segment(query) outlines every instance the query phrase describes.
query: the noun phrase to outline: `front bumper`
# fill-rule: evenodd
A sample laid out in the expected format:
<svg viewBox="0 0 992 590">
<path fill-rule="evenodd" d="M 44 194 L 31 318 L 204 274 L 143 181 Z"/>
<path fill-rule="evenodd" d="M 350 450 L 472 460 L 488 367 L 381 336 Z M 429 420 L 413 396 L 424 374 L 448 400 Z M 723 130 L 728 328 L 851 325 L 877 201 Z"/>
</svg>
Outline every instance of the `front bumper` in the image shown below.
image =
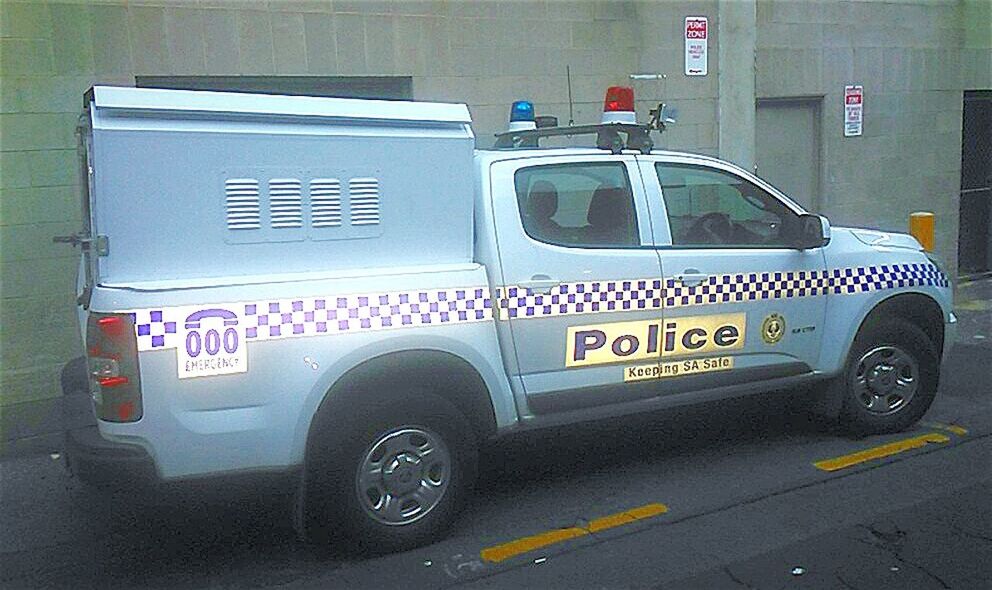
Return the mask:
<svg viewBox="0 0 992 590">
<path fill-rule="evenodd" d="M 153 459 L 144 448 L 138 445 L 110 441 L 102 437 L 96 425 L 89 427 L 66 431 L 66 456 L 69 469 L 84 482 L 94 485 L 105 486 L 143 486 L 155 483 L 158 479 Z"/>
</svg>

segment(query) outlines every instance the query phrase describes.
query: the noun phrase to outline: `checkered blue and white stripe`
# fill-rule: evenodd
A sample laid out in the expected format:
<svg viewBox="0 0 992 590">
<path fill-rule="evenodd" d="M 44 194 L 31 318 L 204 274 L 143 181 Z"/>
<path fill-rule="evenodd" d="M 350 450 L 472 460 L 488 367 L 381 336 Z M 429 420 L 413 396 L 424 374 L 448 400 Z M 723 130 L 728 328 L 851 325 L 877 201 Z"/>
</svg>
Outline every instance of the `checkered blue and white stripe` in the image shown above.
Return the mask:
<svg viewBox="0 0 992 590">
<path fill-rule="evenodd" d="M 650 278 L 569 283 L 556 286 L 550 294 L 540 294 L 528 289 L 513 286 L 496 289 L 495 302 L 487 287 L 398 291 L 389 293 L 299 298 L 205 306 L 146 309 L 133 312 L 139 351 L 182 347 L 184 321 L 190 315 L 206 307 L 225 310 L 237 317 L 247 341 L 254 341 L 411 327 L 485 321 L 494 318 L 494 306 L 499 319 L 524 319 L 569 315 L 648 310 L 836 294 L 859 294 L 877 290 L 919 286 L 948 287 L 948 278 L 933 264 L 897 264 L 836 269 L 825 271 L 797 271 L 714 275 L 700 285 L 686 286 L 673 279 Z"/>
<path fill-rule="evenodd" d="M 833 293 L 840 294 L 852 294 L 882 289 L 888 289 L 915 286 L 935 286 L 945 288 L 949 286 L 948 278 L 934 264 L 899 264 L 839 269 L 830 270 L 830 285 Z"/>
<path fill-rule="evenodd" d="M 640 279 L 635 280 L 598 281 L 562 284 L 556 287 L 548 294 L 539 294 L 530 289 L 511 287 L 497 289 L 496 295 L 500 319 L 528 318 L 603 312 L 661 309 L 663 304 L 662 279 Z"/>
<path fill-rule="evenodd" d="M 176 340 L 177 322 L 172 319 L 166 321 L 163 310 L 146 310 L 143 314 L 138 312 L 134 314 L 135 328 L 139 343 L 147 343 L 148 348 L 156 348 L 165 347 L 168 340 Z M 138 321 L 138 315 L 142 315 L 142 322 Z"/>
<path fill-rule="evenodd" d="M 741 273 L 713 275 L 699 285 L 687 286 L 672 278 L 662 280 L 652 279 L 582 282 L 559 285 L 549 294 L 539 294 L 521 287 L 507 287 L 497 290 L 498 318 L 503 319 L 522 319 L 566 315 L 697 306 L 815 296 L 827 294 L 857 294 L 876 290 L 916 286 L 948 287 L 948 280 L 935 265 L 914 263 L 845 268 L 821 271 L 815 270 Z"/>
<path fill-rule="evenodd" d="M 682 285 L 673 279 L 666 280 L 665 306 L 672 308 L 713 304 L 743 302 L 822 295 L 828 292 L 831 282 L 826 271 L 799 271 L 725 274 L 710 277 L 702 283 L 691 287 Z"/>
<path fill-rule="evenodd" d="M 134 315 L 139 351 L 183 347 L 184 328 L 185 320 L 192 314 L 206 308 L 226 311 L 236 317 L 247 341 L 254 341 L 333 334 L 362 332 L 397 328 L 485 321 L 493 318 L 492 303 L 487 287 L 398 291 L 373 295 L 349 295 L 301 298 L 139 310 Z"/>
<path fill-rule="evenodd" d="M 309 336 L 333 333 L 342 333 L 394 328 L 444 324 L 486 320 L 492 318 L 491 303 L 487 289 L 479 288 L 453 289 L 397 292 L 378 295 L 358 295 L 296 299 L 244 304 L 242 312 L 246 322 L 246 339 L 250 341 L 296 336 Z"/>
</svg>

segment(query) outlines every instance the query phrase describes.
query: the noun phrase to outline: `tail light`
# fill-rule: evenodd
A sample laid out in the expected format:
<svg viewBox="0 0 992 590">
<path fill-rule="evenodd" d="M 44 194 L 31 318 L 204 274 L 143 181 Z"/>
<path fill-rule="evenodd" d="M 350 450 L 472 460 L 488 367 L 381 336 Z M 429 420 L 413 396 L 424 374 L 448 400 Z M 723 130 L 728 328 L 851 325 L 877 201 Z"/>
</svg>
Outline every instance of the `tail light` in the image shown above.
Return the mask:
<svg viewBox="0 0 992 590">
<path fill-rule="evenodd" d="M 91 389 L 98 419 L 112 422 L 135 422 L 141 418 L 143 413 L 140 384 L 137 345 L 133 317 L 129 314 L 114 314 L 90 313 L 88 318 L 86 342 Z"/>
</svg>

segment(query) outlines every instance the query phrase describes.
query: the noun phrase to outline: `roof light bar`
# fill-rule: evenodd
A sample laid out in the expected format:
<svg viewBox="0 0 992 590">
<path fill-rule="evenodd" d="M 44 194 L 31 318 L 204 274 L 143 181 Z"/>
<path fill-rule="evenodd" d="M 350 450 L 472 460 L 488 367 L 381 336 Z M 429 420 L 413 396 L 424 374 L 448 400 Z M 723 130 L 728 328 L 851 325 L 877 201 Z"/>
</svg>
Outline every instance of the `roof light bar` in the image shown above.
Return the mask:
<svg viewBox="0 0 992 590">
<path fill-rule="evenodd" d="M 593 125 L 578 125 L 558 126 L 556 117 L 549 116 L 534 117 L 533 104 L 528 101 L 517 101 L 512 105 L 509 130 L 496 134 L 495 149 L 515 148 L 530 149 L 541 147 L 539 142 L 542 138 L 596 135 L 596 147 L 614 153 L 621 153 L 625 148 L 646 154 L 650 153 L 654 145 L 650 135 L 651 131 L 663 132 L 668 124 L 675 123 L 673 111 L 664 102 L 649 111 L 650 118 L 647 123 L 636 123 L 633 88 L 616 86 L 609 88 L 606 94 L 602 123 Z"/>
</svg>

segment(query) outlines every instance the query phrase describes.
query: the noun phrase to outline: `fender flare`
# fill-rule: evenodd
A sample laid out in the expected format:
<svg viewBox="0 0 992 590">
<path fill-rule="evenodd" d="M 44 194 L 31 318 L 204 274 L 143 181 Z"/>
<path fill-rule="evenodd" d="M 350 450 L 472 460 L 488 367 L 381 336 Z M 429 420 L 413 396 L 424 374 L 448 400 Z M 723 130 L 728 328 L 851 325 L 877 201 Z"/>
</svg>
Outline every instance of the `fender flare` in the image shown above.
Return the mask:
<svg viewBox="0 0 992 590">
<path fill-rule="evenodd" d="M 512 423 L 518 419 L 509 382 L 501 365 L 494 365 L 486 360 L 485 351 L 479 351 L 459 340 L 445 337 L 403 336 L 374 342 L 350 351 L 338 360 L 316 381 L 301 408 L 294 435 L 293 461 L 299 463 L 304 463 L 307 444 L 319 413 L 329 408 L 355 377 L 368 377 L 370 367 L 376 367 L 405 355 L 421 355 L 436 359 L 445 359 L 446 363 L 436 368 L 441 376 L 448 373 L 444 369 L 458 366 L 477 380 L 475 394 L 485 393 L 486 406 L 477 402 L 469 412 L 475 416 L 467 416 L 481 436 L 487 436 L 508 422 Z M 486 414 L 486 420 L 479 420 L 479 414 Z M 456 407 L 465 412 L 463 405 L 455 403 Z"/>
</svg>

